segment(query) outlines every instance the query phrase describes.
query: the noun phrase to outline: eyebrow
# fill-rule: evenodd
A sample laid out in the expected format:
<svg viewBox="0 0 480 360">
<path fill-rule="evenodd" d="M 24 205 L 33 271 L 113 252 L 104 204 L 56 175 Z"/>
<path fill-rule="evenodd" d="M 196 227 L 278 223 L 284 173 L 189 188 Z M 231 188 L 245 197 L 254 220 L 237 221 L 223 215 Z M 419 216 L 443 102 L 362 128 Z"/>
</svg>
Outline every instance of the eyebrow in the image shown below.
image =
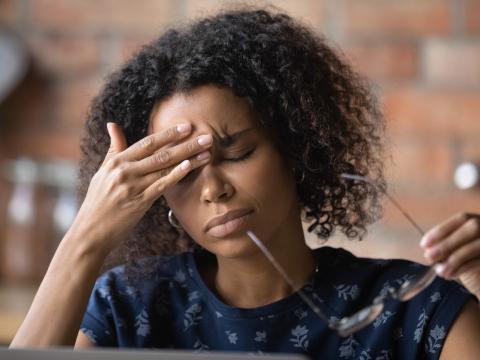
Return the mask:
<svg viewBox="0 0 480 360">
<path fill-rule="evenodd" d="M 251 127 L 236 132 L 231 134 L 226 134 L 223 136 L 219 136 L 219 142 L 220 146 L 225 147 L 227 147 L 235 143 L 240 137 L 244 135 L 248 132 L 255 129 L 253 128 L 255 127 Z"/>
</svg>

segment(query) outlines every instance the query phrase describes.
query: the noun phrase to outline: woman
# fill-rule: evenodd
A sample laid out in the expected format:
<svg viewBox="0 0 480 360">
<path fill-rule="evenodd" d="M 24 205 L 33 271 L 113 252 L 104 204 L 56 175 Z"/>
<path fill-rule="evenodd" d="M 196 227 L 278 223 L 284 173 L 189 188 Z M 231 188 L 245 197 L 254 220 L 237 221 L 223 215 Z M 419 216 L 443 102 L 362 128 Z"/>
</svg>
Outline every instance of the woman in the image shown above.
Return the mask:
<svg viewBox="0 0 480 360">
<path fill-rule="evenodd" d="M 11 346 L 49 345 L 167 347 L 203 350 L 239 350 L 251 352 L 301 352 L 315 358 L 419 358 L 454 358 L 461 349 L 463 356 L 479 357 L 480 348 L 475 339 L 480 330 L 480 314 L 473 296 L 456 282 L 437 279 L 426 290 L 408 302 L 390 301 L 375 322 L 345 339 L 334 332 L 302 302 L 245 232 L 250 229 L 257 235 L 291 277 L 331 319 L 341 317 L 371 303 L 373 298 L 395 283 L 409 278 L 420 266 L 406 261 L 358 259 L 348 252 L 327 247 L 313 251 L 305 245 L 301 218 L 310 222 L 309 231 L 326 240 L 337 228 L 353 239 L 363 236 L 366 226 L 377 218 L 380 209 L 376 193 L 369 184 L 343 180 L 340 175 L 346 172 L 370 176 L 383 187 L 381 155 L 383 122 L 374 98 L 353 70 L 321 39 L 285 15 L 261 10 L 242 9 L 229 11 L 168 32 L 146 46 L 111 78 L 93 104 L 83 140 L 82 185 L 84 200 L 76 220 L 60 244 L 28 315 Z M 459 278 L 471 293 L 480 295 L 480 223 L 477 215 L 457 215 L 431 230 L 423 239 L 426 255 L 444 278 Z M 115 247 L 128 263 L 106 272 L 94 283 L 106 257 Z"/>
</svg>

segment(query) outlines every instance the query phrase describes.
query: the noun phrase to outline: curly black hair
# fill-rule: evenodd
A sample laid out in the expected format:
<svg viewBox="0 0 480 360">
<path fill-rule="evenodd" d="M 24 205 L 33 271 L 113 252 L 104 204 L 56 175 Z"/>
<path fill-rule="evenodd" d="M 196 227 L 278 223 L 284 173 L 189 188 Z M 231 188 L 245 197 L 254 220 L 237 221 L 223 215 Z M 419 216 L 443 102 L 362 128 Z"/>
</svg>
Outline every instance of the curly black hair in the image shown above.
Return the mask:
<svg viewBox="0 0 480 360">
<path fill-rule="evenodd" d="M 80 168 L 80 196 L 84 197 L 92 177 L 101 165 L 109 146 L 109 138 L 106 128 L 107 121 L 114 121 L 123 128 L 129 145 L 146 136 L 151 112 L 156 103 L 177 92 L 186 92 L 205 84 L 214 84 L 231 89 L 237 96 L 247 98 L 258 113 L 261 125 L 267 128 L 282 155 L 292 164 L 299 198 L 303 206 L 303 220 L 310 222 L 308 232 L 313 232 L 321 239 L 328 239 L 336 228 L 351 238 L 360 238 L 366 233 L 366 226 L 380 215 L 381 209 L 375 189 L 364 183 L 341 180 L 339 174 L 346 172 L 368 175 L 384 187 L 383 166 L 383 144 L 384 120 L 367 81 L 352 70 L 342 54 L 323 37 L 276 9 L 243 7 L 223 11 L 214 15 L 169 30 L 155 40 L 147 44 L 120 69 L 111 75 L 99 95 L 92 102 L 81 143 L 82 157 Z M 194 246 L 193 240 L 185 233 L 172 227 L 167 220 L 168 207 L 163 197 L 156 201 L 117 253 L 124 256 L 114 262 L 131 262 L 139 258 L 156 254 L 170 255 Z"/>
</svg>

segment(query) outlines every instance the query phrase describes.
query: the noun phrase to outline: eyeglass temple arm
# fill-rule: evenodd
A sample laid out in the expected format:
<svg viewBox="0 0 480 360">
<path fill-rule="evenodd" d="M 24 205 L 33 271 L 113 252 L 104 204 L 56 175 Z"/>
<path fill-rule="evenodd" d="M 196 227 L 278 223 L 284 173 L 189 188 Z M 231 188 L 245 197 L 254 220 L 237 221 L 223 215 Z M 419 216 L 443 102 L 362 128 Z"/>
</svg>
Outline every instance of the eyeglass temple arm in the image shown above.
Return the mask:
<svg viewBox="0 0 480 360">
<path fill-rule="evenodd" d="M 391 202 L 407 219 L 416 229 L 422 237 L 426 233 L 401 206 L 387 191 L 380 187 L 379 187 L 377 183 L 371 179 L 365 176 L 355 175 L 354 174 L 342 173 L 340 177 L 350 180 L 357 180 L 361 181 L 366 182 L 372 185 L 379 191 L 383 193 Z"/>
<path fill-rule="evenodd" d="M 256 236 L 253 232 L 248 230 L 246 233 L 261 250 L 280 274 L 293 290 L 297 292 L 302 299 L 315 313 L 318 316 L 333 329 L 338 329 L 338 321 L 332 321 L 328 319 L 318 306 L 316 306 L 306 294 L 299 288 L 295 285 L 293 281 L 261 241 Z M 371 179 L 365 176 L 355 175 L 354 174 L 342 173 L 340 177 L 350 180 L 356 180 L 366 182 L 374 186 L 379 191 L 383 193 L 392 203 L 407 219 L 416 229 L 422 237 L 425 232 L 402 207 L 390 194 Z M 432 269 L 430 269 L 424 277 L 428 277 Z"/>
<path fill-rule="evenodd" d="M 295 285 L 293 280 L 289 276 L 283 268 L 277 261 L 271 253 L 266 247 L 256 236 L 252 231 L 249 230 L 245 232 L 251 239 L 260 249 L 288 284 L 302 299 L 314 312 L 318 316 L 333 329 L 334 323 L 328 319 L 318 306 L 314 304 L 308 296 L 299 288 Z"/>
</svg>

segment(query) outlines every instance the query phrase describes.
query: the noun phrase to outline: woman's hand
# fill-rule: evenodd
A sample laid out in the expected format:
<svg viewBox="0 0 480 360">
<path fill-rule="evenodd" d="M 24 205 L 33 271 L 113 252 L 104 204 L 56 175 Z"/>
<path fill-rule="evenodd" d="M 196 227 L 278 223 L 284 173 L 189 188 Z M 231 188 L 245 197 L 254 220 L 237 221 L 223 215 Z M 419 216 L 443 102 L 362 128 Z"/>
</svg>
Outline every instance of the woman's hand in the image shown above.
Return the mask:
<svg viewBox="0 0 480 360">
<path fill-rule="evenodd" d="M 424 250 L 424 255 L 430 264 L 435 264 L 434 267 L 438 275 L 445 278 L 454 279 L 458 279 L 466 288 L 480 299 L 480 215 L 476 214 L 461 213 L 450 218 L 444 222 L 433 228 L 424 235 L 420 244 Z"/>
<path fill-rule="evenodd" d="M 170 187 L 174 185 L 192 170 L 207 163 L 210 157 L 210 152 L 206 150 L 211 146 L 212 140 L 211 135 L 202 135 L 169 148 L 165 147 L 179 141 L 191 132 L 191 124 L 180 124 L 148 136 L 127 148 L 127 144 L 122 130 L 116 123 L 108 123 L 107 127 L 111 141 L 110 147 L 102 165 L 92 179 L 84 201 L 70 230 L 88 242 L 89 248 L 107 253 L 123 240 L 157 199 Z"/>
</svg>

